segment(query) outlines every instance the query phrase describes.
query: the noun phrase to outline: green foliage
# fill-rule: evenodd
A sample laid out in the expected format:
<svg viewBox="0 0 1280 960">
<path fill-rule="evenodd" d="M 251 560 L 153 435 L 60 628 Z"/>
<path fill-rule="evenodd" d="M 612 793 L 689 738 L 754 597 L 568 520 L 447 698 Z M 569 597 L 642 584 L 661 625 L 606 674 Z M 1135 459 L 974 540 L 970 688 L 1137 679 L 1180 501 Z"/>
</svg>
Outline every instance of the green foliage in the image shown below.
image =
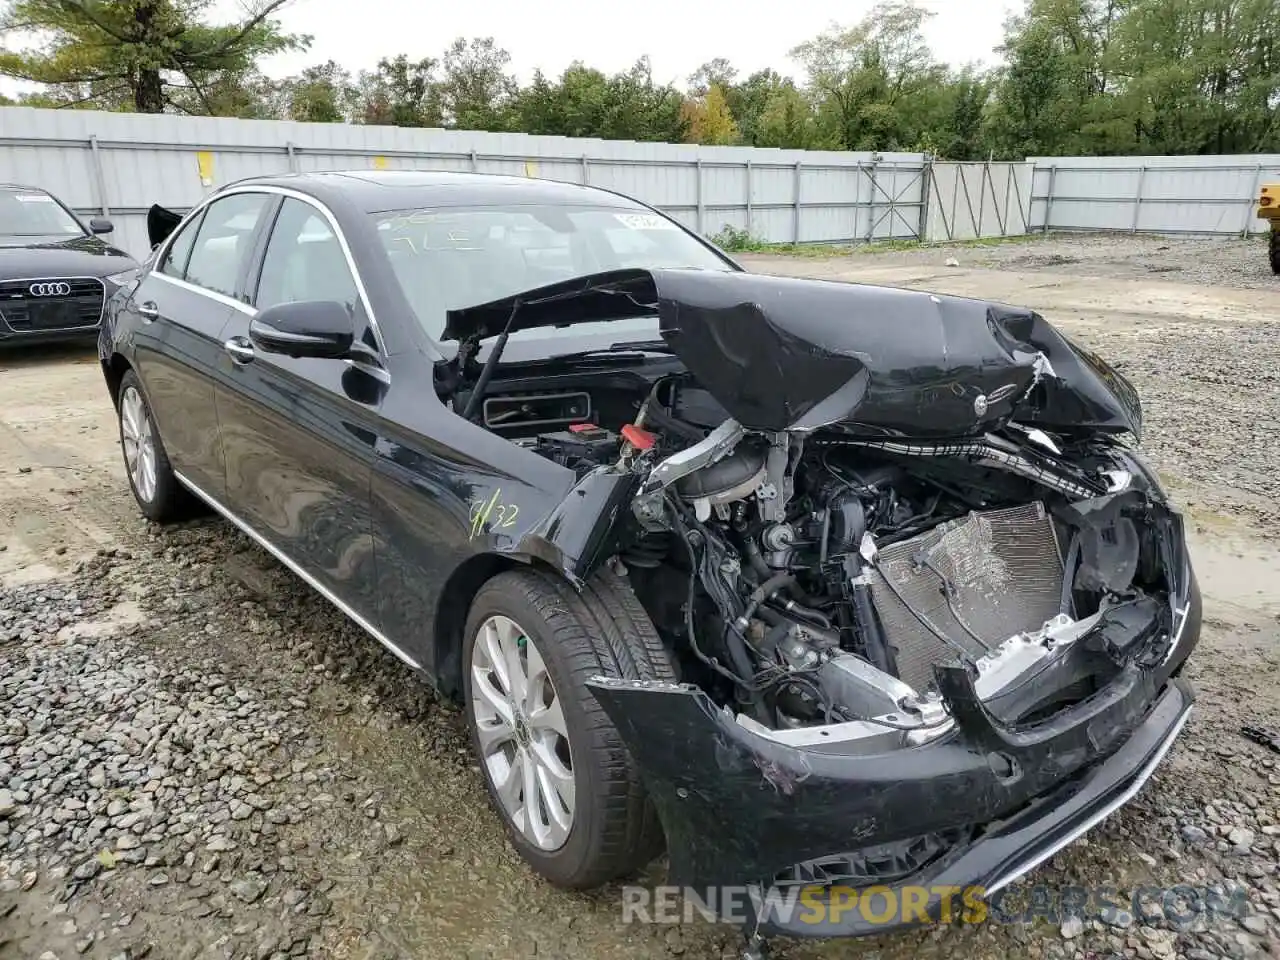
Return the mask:
<svg viewBox="0 0 1280 960">
<path fill-rule="evenodd" d="M 677 142 L 684 138 L 685 126 L 681 112 L 683 96 L 672 87 L 655 85 L 648 59 L 643 57 L 628 71 L 610 76 L 580 63 L 571 64 L 554 83 L 538 72 L 531 84 L 516 95 L 512 110 L 513 128 L 522 132 L 559 136 Z"/>
<path fill-rule="evenodd" d="M 745 229 L 736 228 L 728 224 L 724 224 L 720 231 L 710 237 L 711 242 L 726 252 L 753 252 L 766 250 L 769 246 L 767 242 L 754 237 Z"/>
<path fill-rule="evenodd" d="M 413 127 L 439 127 L 444 125 L 443 95 L 437 77 L 439 61 L 429 58 L 411 62 L 404 53 L 392 58 L 382 58 L 374 71 L 361 72 L 354 97 L 359 105 L 358 121 L 367 124 Z"/>
<path fill-rule="evenodd" d="M 250 73 L 257 58 L 287 50 L 306 48 L 309 37 L 283 34 L 271 16 L 287 0 L 251 0 L 244 4 L 244 20 L 231 24 L 214 25 L 205 21 L 213 0 L 16 0 L 0 7 L 0 35 L 7 37 L 0 55 L 0 74 L 49 86 L 40 96 L 55 105 L 117 109 L 130 105 L 137 111 L 158 113 L 170 109 L 186 112 L 214 113 L 217 106 L 210 90 L 233 83 Z M 10 49 L 8 35 L 35 34 L 37 44 L 23 49 Z"/>
<path fill-rule="evenodd" d="M 510 71 L 510 56 L 490 38 L 456 39 L 436 58 L 383 57 L 374 68 L 353 73 L 331 60 L 279 81 L 266 78 L 255 66 L 262 56 L 309 45 L 309 37 L 284 34 L 272 15 L 286 0 L 242 0 L 243 18 L 235 24 L 210 23 L 215 0 L 0 0 L 0 75 L 37 82 L 42 89 L 16 97 L 20 104 L 426 127 L 433 126 L 614 139 L 839 150 L 924 151 L 944 159 L 1021 158 L 1028 155 L 1280 152 L 1280 0 L 1022 0 L 1006 24 L 999 69 L 938 63 L 923 38 L 930 14 L 913 0 L 882 0 L 861 21 L 831 27 L 791 52 L 803 71 L 795 80 L 768 68 L 744 77 L 724 56 L 708 60 L 688 78 L 688 93 L 654 81 L 648 58 L 613 76 L 577 61 L 555 79 L 539 73 L 521 88 Z"/>
<path fill-rule="evenodd" d="M 507 72 L 511 54 L 496 46 L 492 37 L 467 41 L 459 37 L 443 55 L 443 75 L 437 87 L 444 116 L 449 125 L 462 129 L 499 131 L 509 129 L 511 112 L 517 88 L 516 80 Z"/>
</svg>

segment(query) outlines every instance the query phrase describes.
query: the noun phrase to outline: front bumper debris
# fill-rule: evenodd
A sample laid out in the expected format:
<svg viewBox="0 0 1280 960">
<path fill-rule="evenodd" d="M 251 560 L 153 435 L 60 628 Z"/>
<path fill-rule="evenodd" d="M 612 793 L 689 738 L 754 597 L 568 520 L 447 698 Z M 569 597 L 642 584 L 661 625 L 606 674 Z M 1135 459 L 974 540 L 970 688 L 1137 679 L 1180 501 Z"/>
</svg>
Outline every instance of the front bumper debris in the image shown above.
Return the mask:
<svg viewBox="0 0 1280 960">
<path fill-rule="evenodd" d="M 1177 674 L 1200 636 L 1200 598 L 1193 574 L 1186 568 L 1176 634 L 1164 660 L 1128 662 L 1097 692 L 1039 722 L 1018 725 L 1005 722 L 975 697 L 961 670 L 938 672 L 956 726 L 932 743 L 870 755 L 841 752 L 839 744 L 788 745 L 749 729 L 691 685 L 595 678 L 589 684 L 630 748 L 665 827 L 671 884 L 700 891 L 739 886 L 775 891 L 798 883 L 822 893 L 874 885 L 879 889 L 981 888 L 987 896 L 1023 875 L 1127 802 L 1148 779 L 1187 720 L 1195 693 Z M 770 911 L 767 895 L 748 926 L 761 933 L 808 937 L 860 936 L 922 921 L 902 915 L 889 922 L 856 910 L 781 915 Z M 936 922 L 948 908 L 944 894 L 930 893 L 922 912 Z M 832 862 L 850 866 L 844 877 L 833 881 Z"/>
</svg>

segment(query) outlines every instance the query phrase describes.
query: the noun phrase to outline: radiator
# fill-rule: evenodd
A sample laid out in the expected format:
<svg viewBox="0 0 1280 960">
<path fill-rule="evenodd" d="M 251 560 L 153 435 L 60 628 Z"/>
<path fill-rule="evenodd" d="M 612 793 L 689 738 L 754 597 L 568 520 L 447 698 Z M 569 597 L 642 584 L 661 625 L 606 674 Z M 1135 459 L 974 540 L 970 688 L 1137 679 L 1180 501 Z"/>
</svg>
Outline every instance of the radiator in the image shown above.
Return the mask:
<svg viewBox="0 0 1280 960">
<path fill-rule="evenodd" d="M 922 692 L 933 680 L 932 664 L 957 658 L 956 649 L 942 642 L 910 610 L 915 610 L 976 660 L 1015 634 L 1038 630 L 1059 612 L 1064 574 L 1063 563 L 1052 521 L 1039 501 L 1028 505 L 970 515 L 941 525 L 914 538 L 882 548 L 879 555 L 879 571 L 870 571 L 873 597 L 889 644 L 894 650 L 900 678 Z M 954 587 L 950 605 L 942 586 L 944 576 Z"/>
</svg>

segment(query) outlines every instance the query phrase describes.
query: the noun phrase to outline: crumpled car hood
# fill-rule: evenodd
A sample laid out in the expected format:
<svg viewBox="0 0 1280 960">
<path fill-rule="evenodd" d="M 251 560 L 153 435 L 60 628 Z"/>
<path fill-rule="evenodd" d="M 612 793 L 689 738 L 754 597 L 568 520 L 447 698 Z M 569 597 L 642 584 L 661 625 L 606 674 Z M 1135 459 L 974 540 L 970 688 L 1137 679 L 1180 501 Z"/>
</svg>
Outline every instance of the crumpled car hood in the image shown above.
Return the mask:
<svg viewBox="0 0 1280 960">
<path fill-rule="evenodd" d="M 1070 340 L 1035 311 L 994 302 L 879 286 L 721 271 L 636 268 L 578 278 L 448 314 L 444 339 L 483 338 L 511 330 L 657 315 L 662 337 L 706 390 L 745 428 L 768 431 L 807 430 L 836 425 L 849 432 L 879 436 L 964 436 L 992 429 L 1010 420 L 1064 432 L 1142 433 L 1142 409 L 1134 387 L 1107 363 Z"/>
</svg>

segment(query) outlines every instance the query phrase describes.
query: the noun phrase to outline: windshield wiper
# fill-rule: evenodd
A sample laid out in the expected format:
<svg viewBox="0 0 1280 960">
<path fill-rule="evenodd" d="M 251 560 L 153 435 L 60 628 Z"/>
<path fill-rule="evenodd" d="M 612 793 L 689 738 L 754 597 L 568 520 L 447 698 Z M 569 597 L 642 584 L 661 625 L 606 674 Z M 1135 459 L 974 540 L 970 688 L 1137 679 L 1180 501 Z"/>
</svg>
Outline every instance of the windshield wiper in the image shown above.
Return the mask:
<svg viewBox="0 0 1280 960">
<path fill-rule="evenodd" d="M 588 353 L 603 352 L 614 353 L 640 351 L 668 353 L 672 353 L 671 347 L 663 340 L 650 340 L 646 341 L 627 341 L 611 344 L 607 349 L 587 351 Z"/>
</svg>

